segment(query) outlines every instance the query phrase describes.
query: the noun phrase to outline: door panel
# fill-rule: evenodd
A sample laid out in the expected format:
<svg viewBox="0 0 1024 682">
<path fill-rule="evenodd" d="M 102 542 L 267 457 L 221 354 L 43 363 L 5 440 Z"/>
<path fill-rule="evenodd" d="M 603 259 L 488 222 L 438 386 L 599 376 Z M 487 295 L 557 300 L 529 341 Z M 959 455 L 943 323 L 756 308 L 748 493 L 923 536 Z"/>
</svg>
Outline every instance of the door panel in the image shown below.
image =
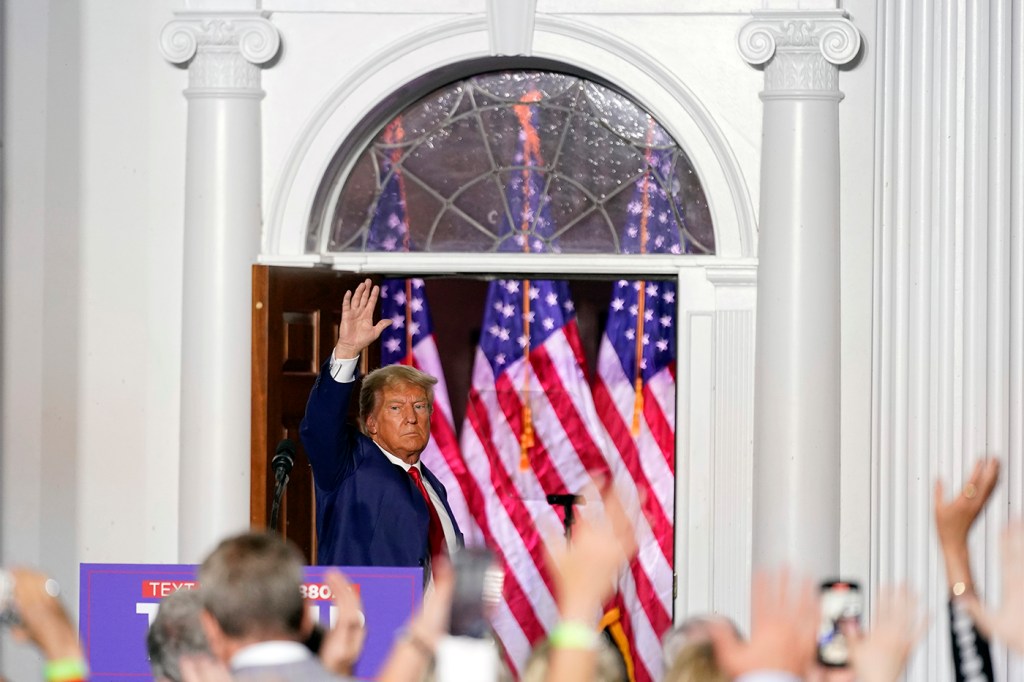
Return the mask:
<svg viewBox="0 0 1024 682">
<path fill-rule="evenodd" d="M 335 344 L 343 293 L 356 286 L 366 276 L 309 268 L 290 268 L 255 265 L 253 271 L 252 417 L 250 521 L 252 528 L 268 527 L 275 483 L 270 463 L 280 439 L 289 438 L 296 444 L 296 459 L 281 506 L 279 526 L 283 535 L 297 544 L 310 564 L 316 563 L 315 501 L 312 472 L 298 434 L 307 399 L 320 367 Z M 362 356 L 363 374 L 371 357 L 379 358 L 379 348 L 372 347 Z"/>
</svg>

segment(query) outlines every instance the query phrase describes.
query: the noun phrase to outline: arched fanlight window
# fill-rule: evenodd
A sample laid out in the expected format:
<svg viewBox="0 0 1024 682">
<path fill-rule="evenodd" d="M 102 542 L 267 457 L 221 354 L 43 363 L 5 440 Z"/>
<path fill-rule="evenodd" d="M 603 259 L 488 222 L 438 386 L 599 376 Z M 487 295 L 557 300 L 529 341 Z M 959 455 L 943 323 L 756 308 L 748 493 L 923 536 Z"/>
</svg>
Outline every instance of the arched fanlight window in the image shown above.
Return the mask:
<svg viewBox="0 0 1024 682">
<path fill-rule="evenodd" d="M 328 173 L 320 189 L 311 237 L 326 229 L 326 252 L 399 251 L 432 252 L 510 252 L 603 254 L 674 253 L 715 254 L 714 229 L 701 183 L 683 149 L 645 110 L 619 92 L 579 76 L 547 71 L 509 70 L 478 75 L 450 84 L 420 99 L 388 122 L 358 156 L 348 173 Z"/>
</svg>

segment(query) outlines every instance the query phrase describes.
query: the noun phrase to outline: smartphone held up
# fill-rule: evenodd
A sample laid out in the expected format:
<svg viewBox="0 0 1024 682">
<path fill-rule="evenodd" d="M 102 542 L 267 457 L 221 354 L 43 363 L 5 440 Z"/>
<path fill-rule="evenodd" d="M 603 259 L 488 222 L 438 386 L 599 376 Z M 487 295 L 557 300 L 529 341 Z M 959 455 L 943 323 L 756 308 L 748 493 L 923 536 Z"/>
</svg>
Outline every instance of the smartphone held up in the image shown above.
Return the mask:
<svg viewBox="0 0 1024 682">
<path fill-rule="evenodd" d="M 455 586 L 450 615 L 450 636 L 443 638 L 437 649 L 435 679 L 439 682 L 474 682 L 497 679 L 500 665 L 499 652 L 491 633 L 490 621 L 501 597 L 504 573 L 494 554 L 483 548 L 465 548 L 452 555 L 452 563 L 455 574 Z"/>
<path fill-rule="evenodd" d="M 849 663 L 849 647 L 845 632 L 852 628 L 859 629 L 861 616 L 863 612 L 863 601 L 859 586 L 856 582 L 840 581 L 822 582 L 820 596 L 820 604 L 821 612 L 817 638 L 817 659 L 823 665 L 829 667 L 846 667 Z"/>
</svg>

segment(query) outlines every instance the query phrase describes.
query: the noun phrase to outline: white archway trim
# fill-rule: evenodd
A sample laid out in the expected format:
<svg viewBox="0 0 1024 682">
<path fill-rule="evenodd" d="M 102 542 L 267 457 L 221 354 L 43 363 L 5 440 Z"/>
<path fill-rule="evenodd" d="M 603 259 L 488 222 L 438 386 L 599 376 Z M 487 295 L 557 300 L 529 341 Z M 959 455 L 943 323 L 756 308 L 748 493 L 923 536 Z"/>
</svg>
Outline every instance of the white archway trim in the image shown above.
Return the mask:
<svg viewBox="0 0 1024 682">
<path fill-rule="evenodd" d="M 385 97 L 399 86 L 445 65 L 488 55 L 490 41 L 486 17 L 482 15 L 448 22 L 402 38 L 371 55 L 352 70 L 314 112 L 302 130 L 288 155 L 270 199 L 260 263 L 307 264 L 310 260 L 305 248 L 308 222 L 317 189 L 337 149 L 359 122 Z"/>
<path fill-rule="evenodd" d="M 755 257 L 757 253 L 757 225 L 753 204 L 737 158 L 711 113 L 699 98 L 662 63 L 635 45 L 594 27 L 551 16 L 539 15 L 536 20 L 538 35 L 534 41 L 534 56 L 587 64 L 587 69 L 616 83 L 631 83 L 629 94 L 640 102 L 683 146 L 701 180 L 708 200 L 716 235 L 716 253 L 721 256 Z M 634 73 L 627 73 L 623 68 L 627 64 Z M 635 76 L 636 70 L 643 77 L 640 81 Z"/>
<path fill-rule="evenodd" d="M 260 263 L 303 265 L 319 261 L 305 252 L 307 228 L 316 192 L 337 149 L 371 110 L 398 87 L 443 66 L 491 55 L 491 39 L 486 16 L 480 15 L 436 25 L 382 48 L 356 67 L 316 109 L 296 139 L 270 197 Z M 578 63 L 614 83 L 631 83 L 630 94 L 650 108 L 655 117 L 681 142 L 701 178 L 716 227 L 716 243 L 718 255 L 738 257 L 756 255 L 756 223 L 749 193 L 735 156 L 705 105 L 664 66 L 647 54 L 605 32 L 564 19 L 538 16 L 533 54 L 569 64 Z"/>
</svg>

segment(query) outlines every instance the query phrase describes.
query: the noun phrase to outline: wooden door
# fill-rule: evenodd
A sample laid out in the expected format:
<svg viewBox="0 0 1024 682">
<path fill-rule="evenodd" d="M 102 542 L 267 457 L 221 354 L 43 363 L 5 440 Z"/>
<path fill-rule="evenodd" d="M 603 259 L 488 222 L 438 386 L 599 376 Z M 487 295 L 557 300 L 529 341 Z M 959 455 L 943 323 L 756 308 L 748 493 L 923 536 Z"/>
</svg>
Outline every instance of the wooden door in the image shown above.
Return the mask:
<svg viewBox="0 0 1024 682">
<path fill-rule="evenodd" d="M 320 367 L 335 345 L 342 298 L 345 291 L 355 287 L 365 276 L 312 268 L 292 268 L 255 265 L 253 269 L 252 399 L 250 524 L 255 529 L 268 527 L 275 482 L 270 462 L 280 441 L 289 437 L 296 445 L 296 458 L 280 511 L 279 526 L 283 535 L 297 544 L 311 565 L 316 561 L 315 499 L 311 467 L 302 447 L 298 432 L 308 396 Z M 372 348 L 363 356 L 364 372 L 371 356 L 375 354 L 379 364 L 379 349 Z"/>
</svg>

